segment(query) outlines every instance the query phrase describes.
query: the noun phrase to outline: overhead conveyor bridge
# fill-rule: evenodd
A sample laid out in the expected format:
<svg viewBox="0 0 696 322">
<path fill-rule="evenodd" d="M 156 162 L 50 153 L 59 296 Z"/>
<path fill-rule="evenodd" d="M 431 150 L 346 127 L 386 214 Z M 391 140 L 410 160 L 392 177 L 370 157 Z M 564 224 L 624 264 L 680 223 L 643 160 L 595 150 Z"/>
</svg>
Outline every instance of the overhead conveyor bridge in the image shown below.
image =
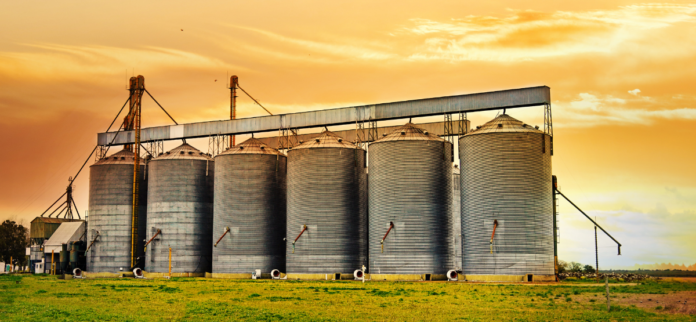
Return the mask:
<svg viewBox="0 0 696 322">
<path fill-rule="evenodd" d="M 293 129 L 311 128 L 411 118 L 491 110 L 508 109 L 532 106 L 547 106 L 545 117 L 545 130 L 551 135 L 550 96 L 550 88 L 546 86 L 451 96 L 387 103 L 284 114 L 227 120 L 214 121 L 145 128 L 141 129 L 140 143 L 170 140 L 209 137 L 219 135 L 236 135 Z M 98 133 L 98 145 L 107 146 L 130 144 L 135 143 L 135 131 L 130 131 Z"/>
</svg>

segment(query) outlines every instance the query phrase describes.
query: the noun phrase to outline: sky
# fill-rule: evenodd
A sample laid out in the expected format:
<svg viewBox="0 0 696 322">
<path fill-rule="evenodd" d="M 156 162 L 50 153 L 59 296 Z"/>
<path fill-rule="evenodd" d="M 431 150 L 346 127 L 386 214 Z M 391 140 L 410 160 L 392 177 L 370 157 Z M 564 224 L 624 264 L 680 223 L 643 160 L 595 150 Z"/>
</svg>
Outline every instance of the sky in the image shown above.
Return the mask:
<svg viewBox="0 0 696 322">
<path fill-rule="evenodd" d="M 696 156 L 696 2 L 643 3 L 631 1 L 390 1 L 146 1 L 95 2 L 91 1 L 13 1 L 0 4 L 0 148 L 0 220 L 11 219 L 27 225 L 64 192 L 69 177 L 75 174 L 96 144 L 96 133 L 105 130 L 127 98 L 127 78 L 143 74 L 147 89 L 179 123 L 229 119 L 228 75 L 238 74 L 241 86 L 276 114 L 544 85 L 551 87 L 554 133 L 553 173 L 559 177 L 560 189 L 624 245 L 618 257 L 615 244 L 606 236 L 599 235 L 600 269 L 641 267 L 664 263 L 692 265 L 696 262 L 696 171 L 694 167 Z M 559 200 L 560 260 L 595 263 L 593 225 L 569 204 Z M 169 125 L 171 120 L 148 98 L 143 104 L 143 126 Z M 75 182 L 75 199 L 81 213 L 88 208 L 88 170 L 84 170 Z M 543 125 L 542 107 L 507 110 L 510 115 L 531 124 Z M 262 116 L 266 113 L 245 96 L 238 99 L 238 117 Z M 496 112 L 469 113 L 473 127 L 494 118 Z M 194 140 L 194 145 L 206 152 L 207 140 Z"/>
</svg>

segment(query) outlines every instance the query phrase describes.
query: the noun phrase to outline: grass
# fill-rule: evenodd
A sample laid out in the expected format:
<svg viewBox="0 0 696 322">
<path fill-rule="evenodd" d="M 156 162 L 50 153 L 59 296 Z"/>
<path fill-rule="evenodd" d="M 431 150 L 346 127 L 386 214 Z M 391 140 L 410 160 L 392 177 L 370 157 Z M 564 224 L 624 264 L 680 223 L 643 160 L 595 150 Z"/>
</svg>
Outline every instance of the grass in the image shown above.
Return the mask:
<svg viewBox="0 0 696 322">
<path fill-rule="evenodd" d="M 504 285 L 461 283 L 375 282 L 327 281 L 218 280 L 197 278 L 159 279 L 151 280 L 115 279 L 59 280 L 50 276 L 30 276 L 2 275 L 0 279 L 0 321 L 167 321 L 174 320 L 197 321 L 343 321 L 350 320 L 373 321 L 410 321 L 417 320 L 440 321 L 465 320 L 481 321 L 500 320 L 529 321 L 568 320 L 617 321 L 655 320 L 664 321 L 693 321 L 691 316 L 656 313 L 629 306 L 612 305 L 612 311 L 607 313 L 605 304 L 601 303 L 604 286 L 585 286 L 580 283 L 564 283 L 560 286 L 511 284 Z M 696 291 L 696 283 L 652 282 L 629 286 L 612 286 L 612 294 L 662 294 L 679 291 Z M 571 300 L 571 296 L 580 294 L 595 296 L 601 300 L 581 303 Z"/>
</svg>

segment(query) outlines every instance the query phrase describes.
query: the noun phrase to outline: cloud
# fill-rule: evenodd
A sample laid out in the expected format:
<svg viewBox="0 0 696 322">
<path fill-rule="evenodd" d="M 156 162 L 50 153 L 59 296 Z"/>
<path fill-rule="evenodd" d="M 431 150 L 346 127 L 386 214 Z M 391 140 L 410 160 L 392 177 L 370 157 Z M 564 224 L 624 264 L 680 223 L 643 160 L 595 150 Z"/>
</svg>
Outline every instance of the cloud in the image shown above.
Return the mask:
<svg viewBox="0 0 696 322">
<path fill-rule="evenodd" d="M 169 74 L 187 74 L 193 71 L 208 78 L 209 73 L 233 69 L 243 71 L 249 70 L 200 54 L 176 49 L 150 46 L 138 48 L 128 48 L 105 46 L 73 46 L 41 43 L 43 44 L 24 44 L 25 52 L 0 52 L 0 84 L 5 90 L 0 93 L 0 111 L 4 116 L 0 123 L 13 122 L 18 120 L 33 122 L 40 118 L 51 118 L 67 111 L 104 111 L 94 107 L 106 104 L 116 106 L 124 95 L 123 91 L 128 77 L 131 76 L 131 67 L 136 66 L 135 74 L 143 72 L 146 76 Z M 117 96 L 116 102 L 111 100 Z M 128 75 L 124 74 L 128 68 Z M 163 83 L 159 82 L 160 89 Z"/>
<path fill-rule="evenodd" d="M 599 225 L 605 229 L 617 240 L 622 244 L 622 256 L 616 256 L 617 250 L 615 243 L 599 230 L 600 267 L 613 268 L 632 267 L 635 263 L 650 264 L 657 262 L 668 262 L 691 263 L 696 255 L 696 250 L 690 246 L 691 230 L 696 224 L 693 212 L 670 213 L 664 205 L 658 203 L 655 210 L 643 212 L 619 210 L 605 211 L 586 211 L 593 219 L 597 217 Z M 559 215 L 562 234 L 559 250 L 562 259 L 579 261 L 585 263 L 594 262 L 594 234 L 593 225 L 582 216 L 571 211 L 565 211 Z M 561 203 L 561 208 L 566 204 Z"/>
<path fill-rule="evenodd" d="M 264 36 L 272 40 L 303 49 L 301 54 L 290 55 L 286 53 L 273 52 L 262 48 L 253 46 L 248 48 L 256 50 L 265 54 L 272 54 L 283 58 L 302 59 L 304 60 L 311 59 L 317 60 L 317 57 L 311 58 L 307 52 L 318 53 L 354 60 L 363 61 L 381 61 L 395 58 L 397 54 L 369 47 L 378 47 L 370 41 L 363 39 L 350 45 L 346 39 L 336 39 L 333 41 L 326 41 L 310 40 L 287 36 L 261 29 L 227 24 L 229 27 L 253 32 L 253 33 Z"/>
<path fill-rule="evenodd" d="M 122 74 L 125 69 L 134 66 L 144 66 L 149 70 L 159 70 L 172 67 L 200 69 L 222 67 L 233 67 L 221 61 L 198 54 L 176 49 L 157 47 L 128 48 L 104 46 L 74 46 L 51 44 L 23 44 L 28 48 L 36 50 L 29 52 L 0 52 L 0 74 L 10 75 L 16 78 L 38 78 L 47 79 L 64 78 L 68 74 L 78 72 L 82 75 Z"/>
<path fill-rule="evenodd" d="M 473 15 L 449 21 L 438 21 L 427 19 L 411 19 L 411 25 L 400 30 L 403 37 L 420 36 L 424 38 L 422 44 L 409 56 L 410 60 L 419 61 L 428 60 L 465 61 L 519 61 L 591 53 L 609 53 L 627 42 L 644 39 L 646 31 L 664 28 L 687 22 L 691 23 L 696 22 L 696 5 L 647 4 L 621 7 L 615 10 L 608 10 L 577 12 L 559 11 L 549 13 L 529 10 L 512 10 L 508 17 L 477 16 Z"/>
<path fill-rule="evenodd" d="M 628 93 L 632 95 L 636 96 L 642 91 L 639 89 L 635 89 L 633 90 L 629 90 Z"/>
<path fill-rule="evenodd" d="M 647 100 L 643 97 L 634 99 L 625 99 L 614 97 L 610 95 L 599 96 L 594 94 L 586 93 L 578 94 L 579 99 L 568 102 L 558 102 L 554 103 L 556 112 L 554 116 L 556 117 L 555 123 L 563 126 L 576 127 L 584 127 L 611 124 L 618 125 L 637 124 L 648 125 L 659 119 L 674 120 L 696 120 L 696 108 L 681 107 L 677 108 L 667 109 L 660 107 L 656 108 L 652 105 L 645 105 Z"/>
</svg>

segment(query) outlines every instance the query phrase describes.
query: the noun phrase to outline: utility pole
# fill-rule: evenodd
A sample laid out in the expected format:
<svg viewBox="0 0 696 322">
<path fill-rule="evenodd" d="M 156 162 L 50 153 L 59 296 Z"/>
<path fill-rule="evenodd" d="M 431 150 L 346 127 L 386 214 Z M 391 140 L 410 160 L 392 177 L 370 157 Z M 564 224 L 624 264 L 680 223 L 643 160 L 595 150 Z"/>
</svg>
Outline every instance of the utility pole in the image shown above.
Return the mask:
<svg viewBox="0 0 696 322">
<path fill-rule="evenodd" d="M 595 237 L 595 244 L 596 262 L 596 279 L 598 283 L 599 281 L 599 277 L 598 258 L 598 250 L 597 231 L 597 226 L 594 227 Z"/>
<path fill-rule="evenodd" d="M 236 119 L 236 97 L 237 99 L 236 91 L 238 84 L 238 78 L 236 75 L 232 75 L 230 81 L 230 85 L 229 90 L 230 88 L 230 119 L 232 120 Z M 234 147 L 236 142 L 235 141 L 235 135 L 231 135 L 230 138 L 230 148 Z"/>
</svg>

